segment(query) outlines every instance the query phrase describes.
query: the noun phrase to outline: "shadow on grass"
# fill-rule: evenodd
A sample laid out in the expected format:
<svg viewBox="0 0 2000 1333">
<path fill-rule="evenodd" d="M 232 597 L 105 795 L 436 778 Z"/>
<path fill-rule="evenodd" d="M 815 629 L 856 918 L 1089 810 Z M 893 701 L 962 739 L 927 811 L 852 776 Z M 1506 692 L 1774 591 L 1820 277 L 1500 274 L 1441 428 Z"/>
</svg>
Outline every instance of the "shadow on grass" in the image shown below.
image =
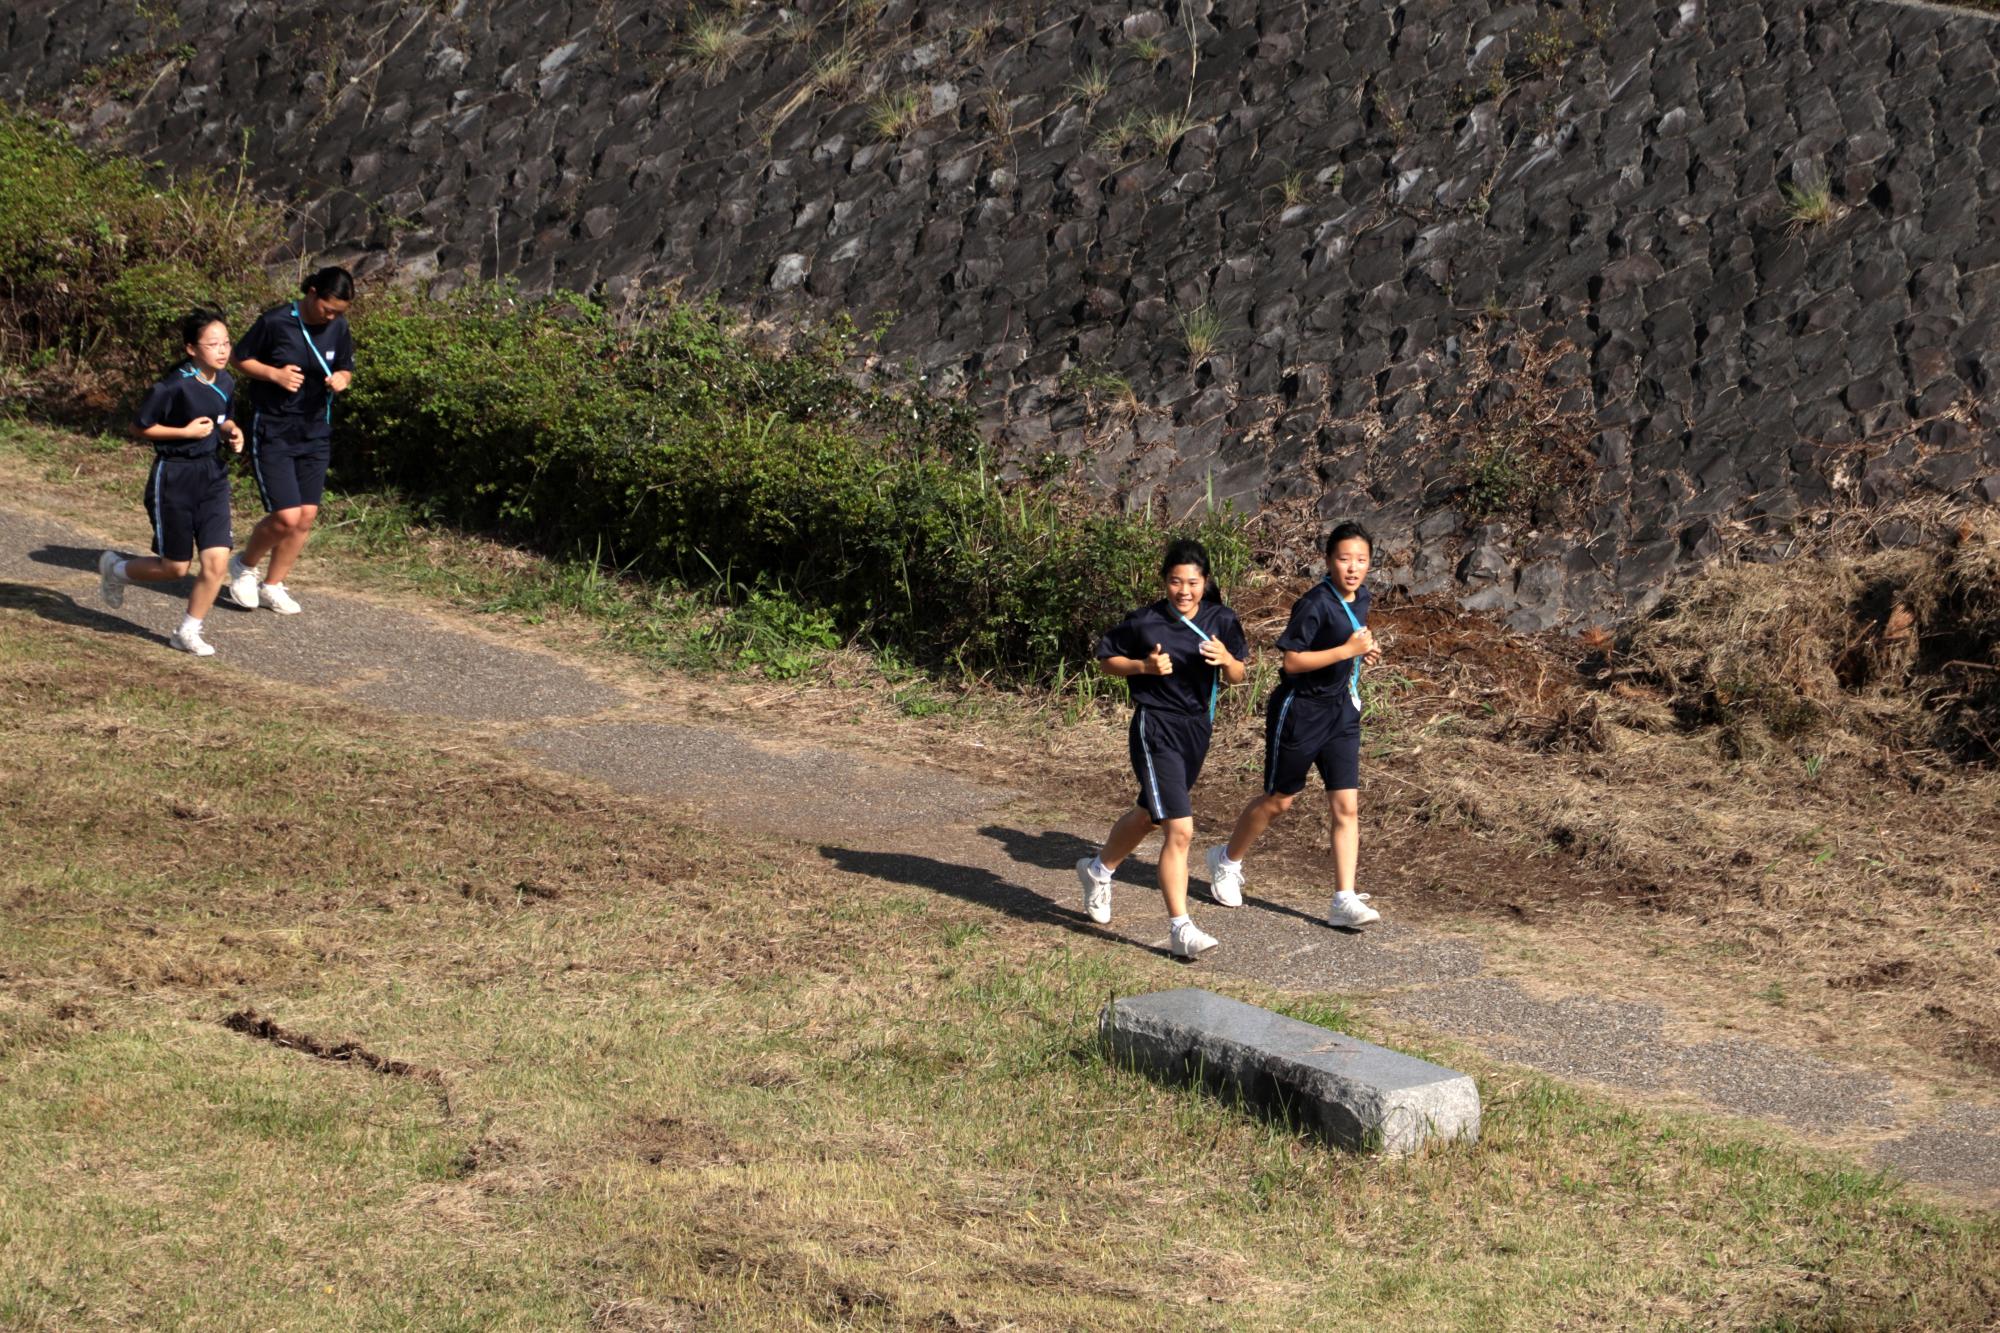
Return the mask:
<svg viewBox="0 0 2000 1333">
<path fill-rule="evenodd" d="M 1080 910 L 1063 907 L 988 870 L 909 853 L 873 851 L 822 845 L 818 852 L 844 872 L 941 893 L 1002 912 L 1025 921 L 1053 924 L 1078 934 L 1105 941 L 1119 941 L 1119 937 L 1091 922 Z M 1162 957 L 1170 956 L 1167 950 L 1129 940 L 1122 941 Z"/>
<path fill-rule="evenodd" d="M 102 632 L 125 635 L 157 645 L 168 643 L 165 636 L 113 613 L 85 607 L 66 594 L 36 585 L 0 581 L 0 608 L 27 610 L 51 622 Z"/>
</svg>

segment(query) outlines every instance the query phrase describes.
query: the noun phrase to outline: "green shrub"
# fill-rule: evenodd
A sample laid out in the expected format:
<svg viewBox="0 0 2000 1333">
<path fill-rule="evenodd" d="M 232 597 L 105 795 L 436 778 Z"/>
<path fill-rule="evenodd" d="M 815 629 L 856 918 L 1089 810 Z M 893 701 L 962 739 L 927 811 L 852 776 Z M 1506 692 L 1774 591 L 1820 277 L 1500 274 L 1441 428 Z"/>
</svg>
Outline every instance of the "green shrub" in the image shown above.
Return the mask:
<svg viewBox="0 0 2000 1333">
<path fill-rule="evenodd" d="M 353 466 L 437 499 L 458 521 L 505 530 L 552 549 L 604 547 L 605 558 L 658 578 L 783 587 L 804 604 L 824 609 L 840 630 L 905 650 L 924 662 L 1042 679 L 1088 652 L 1094 634 L 1133 601 L 1150 596 L 1165 532 L 1144 519 L 1077 511 L 1045 495 L 1004 490 L 990 480 L 961 409 L 918 395 L 888 395 L 858 387 L 839 373 L 851 350 L 841 329 L 812 331 L 781 356 L 747 343 L 712 306 L 667 307 L 630 326 L 571 296 L 530 300 L 491 286 L 437 301 L 407 297 L 375 302 L 357 321 L 357 342 L 368 350 L 340 435 Z M 1225 579 L 1248 562 L 1233 523 L 1217 518 L 1203 528 Z"/>
<path fill-rule="evenodd" d="M 716 645 L 785 675 L 806 669 L 838 636 L 860 636 L 926 664 L 1022 679 L 1051 679 L 1088 655 L 1095 635 L 1133 602 L 1156 596 L 1155 562 L 1169 534 L 1145 518 L 1100 513 L 1075 499 L 996 484 L 966 401 L 860 383 L 847 372 L 861 347 L 846 321 L 798 329 L 782 351 L 752 342 L 717 305 L 668 302 L 617 319 L 580 296 L 529 298 L 490 284 L 441 298 L 391 290 L 366 290 L 353 315 L 360 367 L 336 429 L 341 480 L 392 483 L 442 517 L 685 586 L 721 585 L 734 607 Z M 0 358 L 22 365 L 87 356 L 90 364 L 151 371 L 170 354 L 170 328 L 194 301 L 217 301 L 234 316 L 275 295 L 258 265 L 277 229 L 264 207 L 202 179 L 156 189 L 136 163 L 88 155 L 50 125 L 0 111 L 0 336 Z M 1247 551 L 1233 519 L 1213 517 L 1200 528 L 1227 582 L 1247 566 Z"/>
<path fill-rule="evenodd" d="M 115 378 L 132 378 L 177 353 L 174 329 L 196 302 L 220 306 L 236 322 L 272 293 L 260 265 L 278 239 L 277 212 L 216 178 L 195 175 L 164 189 L 150 182 L 142 165 L 127 158 L 99 157 L 74 144 L 61 127 L 0 107 L 0 351 L 23 361 L 43 352 L 90 360 L 94 368 Z"/>
</svg>

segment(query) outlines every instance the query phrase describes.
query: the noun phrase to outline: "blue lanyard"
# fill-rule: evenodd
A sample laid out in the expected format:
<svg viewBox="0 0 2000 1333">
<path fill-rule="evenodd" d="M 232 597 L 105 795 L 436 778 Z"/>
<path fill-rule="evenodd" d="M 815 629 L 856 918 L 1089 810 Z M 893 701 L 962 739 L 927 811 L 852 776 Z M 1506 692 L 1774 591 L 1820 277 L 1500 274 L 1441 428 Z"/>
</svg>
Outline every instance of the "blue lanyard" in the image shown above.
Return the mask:
<svg viewBox="0 0 2000 1333">
<path fill-rule="evenodd" d="M 1326 576 L 1323 580 L 1332 592 L 1335 602 L 1345 611 L 1353 633 L 1358 634 L 1364 626 L 1355 614 L 1351 604 L 1343 598 L 1330 576 Z M 1358 710 L 1362 707 L 1358 683 L 1363 660 L 1358 656 L 1349 659 L 1350 671 L 1348 683 L 1350 698 Z"/>
<path fill-rule="evenodd" d="M 181 374 L 186 378 L 193 378 L 198 383 L 216 393 L 221 400 L 224 408 L 225 419 L 230 400 L 213 380 L 202 380 L 197 371 L 190 366 L 182 368 Z"/>
<path fill-rule="evenodd" d="M 216 427 L 230 418 L 230 398 L 214 380 L 204 380 L 194 366 L 181 366 L 180 371 L 180 378 L 193 381 L 222 399 L 222 416 L 216 417 Z"/>
<path fill-rule="evenodd" d="M 1211 692 L 1208 714 L 1212 723 L 1215 714 L 1219 692 L 1220 670 L 1212 667 Z M 1203 631 L 1193 620 L 1175 610 L 1175 616 L 1195 633 L 1202 642 L 1208 642 L 1214 637 Z"/>
<path fill-rule="evenodd" d="M 314 341 L 309 330 L 305 324 L 297 303 L 291 304 L 291 311 L 300 328 L 302 337 L 324 376 L 330 377 L 333 373 L 327 361 Z M 330 387 L 326 392 L 326 418 L 330 423 L 333 395 Z"/>
</svg>

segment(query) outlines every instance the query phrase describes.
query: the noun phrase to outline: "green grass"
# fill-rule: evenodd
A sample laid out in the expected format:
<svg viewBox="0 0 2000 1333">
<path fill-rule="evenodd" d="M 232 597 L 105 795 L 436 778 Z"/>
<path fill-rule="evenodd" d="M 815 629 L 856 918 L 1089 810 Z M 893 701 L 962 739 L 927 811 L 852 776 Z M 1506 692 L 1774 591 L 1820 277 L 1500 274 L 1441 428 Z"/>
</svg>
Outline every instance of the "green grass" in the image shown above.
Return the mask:
<svg viewBox="0 0 2000 1333">
<path fill-rule="evenodd" d="M 41 618 L 9 596 L 0 606 L 0 725 L 12 739 L 0 782 L 0 896 L 8 981 L 0 1005 L 0 1322 L 23 1328 L 373 1329 L 974 1324 L 1038 1328 L 1279 1327 L 1362 1321 L 1385 1328 L 1665 1324 L 1956 1327 L 1994 1315 L 1993 1224 L 1915 1200 L 1881 1177 L 1697 1118 L 1649 1113 L 1444 1050 L 1482 1079 L 1483 1141 L 1392 1163 L 1340 1155 L 1208 1096 L 1147 1082 L 1097 1057 L 1094 1018 L 1109 996 L 1184 983 L 1180 970 L 1115 942 L 1074 939 L 957 901 L 834 872 L 810 850 L 729 844 L 675 826 L 646 804 L 527 775 L 452 738 L 238 680 Z M 290 1028 L 438 1070 L 450 1111 L 427 1083 L 324 1060 L 226 1030 L 220 1018 L 249 1004 Z M 1346 1031 L 1365 1024 L 1339 996 L 1288 996 L 1292 1013 Z M 839 915 L 870 924 L 868 944 L 823 927 Z M 1267 1002 L 1250 984 L 1210 976 L 1207 983 Z"/>
<path fill-rule="evenodd" d="M 1100 152 L 1116 155 L 1145 138 L 1145 118 L 1137 112 L 1129 112 L 1100 131 L 1095 141 L 1095 147 Z"/>
<path fill-rule="evenodd" d="M 1203 123 L 1185 111 L 1167 111 L 1148 115 L 1142 123 L 1142 136 L 1156 153 L 1167 154 L 1190 131 Z"/>
<path fill-rule="evenodd" d="M 719 14 L 704 17 L 694 22 L 682 44 L 682 53 L 702 74 L 705 82 L 716 83 L 727 74 L 750 44 L 750 38 L 738 25 L 732 16 Z"/>
<path fill-rule="evenodd" d="M 1821 227 L 1838 220 L 1846 210 L 1834 196 L 1830 183 L 1822 179 L 1783 184 L 1781 188 L 1787 225 L 1795 230 Z"/>
<path fill-rule="evenodd" d="M 920 96 L 916 89 L 904 89 L 881 94 L 868 104 L 867 122 L 871 131 L 879 140 L 896 140 L 906 137 L 919 127 L 923 119 Z"/>
<path fill-rule="evenodd" d="M 1166 56 L 1166 47 L 1163 41 L 1156 37 L 1147 36 L 1136 38 L 1123 44 L 1122 50 L 1134 58 L 1148 65 L 1155 65 Z"/>
<path fill-rule="evenodd" d="M 1093 105 L 1108 95 L 1113 86 L 1110 71 L 1100 63 L 1094 62 L 1067 86 L 1069 92 L 1086 105 Z"/>
<path fill-rule="evenodd" d="M 1226 324 L 1222 314 L 1206 303 L 1177 313 L 1177 317 L 1185 349 L 1191 366 L 1198 365 L 1212 357 L 1220 348 Z"/>
</svg>

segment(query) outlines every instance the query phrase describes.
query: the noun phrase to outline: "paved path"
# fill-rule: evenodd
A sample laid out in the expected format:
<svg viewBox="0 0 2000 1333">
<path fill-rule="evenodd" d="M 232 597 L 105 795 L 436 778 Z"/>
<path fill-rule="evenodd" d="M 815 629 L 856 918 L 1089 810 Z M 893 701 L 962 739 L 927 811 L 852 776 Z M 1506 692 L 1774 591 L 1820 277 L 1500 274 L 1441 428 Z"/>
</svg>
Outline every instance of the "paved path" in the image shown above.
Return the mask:
<svg viewBox="0 0 2000 1333">
<path fill-rule="evenodd" d="M 366 706 L 472 722 L 541 763 L 692 808 L 714 825 L 803 841 L 843 873 L 955 896 L 1059 930 L 1102 935 L 1080 912 L 1071 867 L 1101 833 L 1108 808 L 1048 820 L 1029 816 L 1051 803 L 883 755 L 777 742 L 749 727 L 693 725 L 571 661 L 434 617 L 307 585 L 300 590 L 309 612 L 290 618 L 218 607 L 209 620 L 217 667 L 311 685 Z M 1670 1004 L 1536 993 L 1489 973 L 1478 942 L 1389 922 L 1360 934 L 1330 931 L 1317 919 L 1322 900 L 1252 886 L 1246 911 L 1202 916 L 1225 945 L 1200 964 L 1287 988 L 1351 996 L 1375 1011 L 1465 1039 L 1506 1060 L 1652 1097 L 1675 1096 L 1786 1125 L 1808 1139 L 1859 1153 L 1865 1161 L 1986 1203 L 2000 1202 L 2000 1106 L 1904 1091 L 1888 1076 L 1759 1040 L 1676 1041 L 1677 1016 Z M 98 602 L 95 563 L 105 539 L 48 518 L 0 508 L 0 601 L 89 629 L 164 641 L 183 605 L 185 585 L 132 588 L 118 613 Z M 1136 856 L 1121 869 L 1113 934 L 1159 955 L 1162 987 L 1188 981 L 1165 956 L 1165 924 L 1150 882 L 1151 864 Z"/>
</svg>

